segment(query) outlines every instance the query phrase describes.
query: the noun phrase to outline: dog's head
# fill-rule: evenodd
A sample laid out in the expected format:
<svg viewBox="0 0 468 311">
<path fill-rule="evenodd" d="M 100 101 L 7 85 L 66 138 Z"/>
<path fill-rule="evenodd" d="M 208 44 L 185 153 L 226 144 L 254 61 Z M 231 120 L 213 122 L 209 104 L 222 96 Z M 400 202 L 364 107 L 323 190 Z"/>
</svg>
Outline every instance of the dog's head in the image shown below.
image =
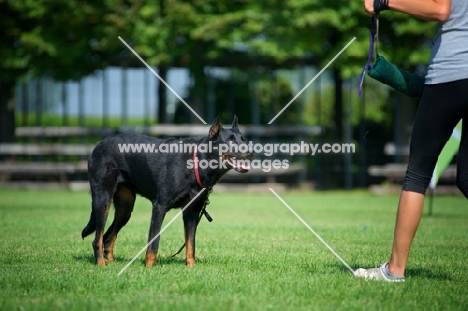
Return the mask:
<svg viewBox="0 0 468 311">
<path fill-rule="evenodd" d="M 224 162 L 229 169 L 233 169 L 238 172 L 245 173 L 250 169 L 250 162 L 254 155 L 248 144 L 249 143 L 239 130 L 237 116 L 235 116 L 230 129 L 226 129 L 221 126 L 218 116 L 214 121 L 209 132 L 209 140 L 213 142 L 213 147 L 219 151 L 220 160 Z"/>
</svg>

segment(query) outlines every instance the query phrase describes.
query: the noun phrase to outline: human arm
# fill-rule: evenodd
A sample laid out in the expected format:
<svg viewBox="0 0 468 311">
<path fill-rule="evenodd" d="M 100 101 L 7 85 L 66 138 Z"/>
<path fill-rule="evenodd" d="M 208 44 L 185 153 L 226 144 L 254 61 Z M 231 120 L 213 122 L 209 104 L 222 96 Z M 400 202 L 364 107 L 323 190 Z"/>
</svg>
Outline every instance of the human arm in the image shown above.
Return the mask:
<svg viewBox="0 0 468 311">
<path fill-rule="evenodd" d="M 451 0 L 382 0 L 364 0 L 364 6 L 365 10 L 369 15 L 373 15 L 377 12 L 374 11 L 374 1 L 379 2 L 384 2 L 388 5 L 389 9 L 414 16 L 425 20 L 432 21 L 445 22 L 448 18 L 450 14 L 451 8 Z"/>
</svg>

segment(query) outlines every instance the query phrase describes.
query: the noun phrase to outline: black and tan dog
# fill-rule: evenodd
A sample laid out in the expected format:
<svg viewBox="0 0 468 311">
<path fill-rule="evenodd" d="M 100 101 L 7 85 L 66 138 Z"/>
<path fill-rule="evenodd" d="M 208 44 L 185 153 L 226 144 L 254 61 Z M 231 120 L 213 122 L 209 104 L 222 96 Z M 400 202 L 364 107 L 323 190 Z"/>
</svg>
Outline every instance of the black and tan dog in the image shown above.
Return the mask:
<svg viewBox="0 0 468 311">
<path fill-rule="evenodd" d="M 97 265 L 102 266 L 114 260 L 113 251 L 118 232 L 129 221 L 137 193 L 152 202 L 152 214 L 149 235 L 149 242 L 160 232 L 162 223 L 168 209 L 185 207 L 203 188 L 207 188 L 183 211 L 183 217 L 186 247 L 186 265 L 191 266 L 195 265 L 195 240 L 198 218 L 208 194 L 207 190 L 214 186 L 228 170 L 233 169 L 239 172 L 249 171 L 248 161 L 238 161 L 252 159 L 253 152 L 226 152 L 220 155 L 221 145 L 234 144 L 246 146 L 246 140 L 239 131 L 236 116 L 234 120 L 230 129 L 226 129 L 221 126 L 218 117 L 212 124 L 208 136 L 179 139 L 160 139 L 141 135 L 123 134 L 109 137 L 100 142 L 93 151 L 88 162 L 88 170 L 92 199 L 92 209 L 89 222 L 82 232 L 83 238 L 96 231 L 95 239 L 92 244 Z M 143 145 L 154 145 L 155 149 L 162 144 L 182 144 L 187 145 L 211 145 L 209 152 L 197 152 L 197 148 L 189 152 L 168 153 L 154 152 L 122 152 L 122 144 Z M 159 243 L 159 237 L 148 246 L 146 253 L 146 266 L 155 266 Z M 115 215 L 112 223 L 104 235 L 105 225 L 112 201 L 115 207 Z M 207 162 L 213 165 L 194 165 L 194 159 Z M 214 165 L 219 161 L 221 165 Z"/>
</svg>

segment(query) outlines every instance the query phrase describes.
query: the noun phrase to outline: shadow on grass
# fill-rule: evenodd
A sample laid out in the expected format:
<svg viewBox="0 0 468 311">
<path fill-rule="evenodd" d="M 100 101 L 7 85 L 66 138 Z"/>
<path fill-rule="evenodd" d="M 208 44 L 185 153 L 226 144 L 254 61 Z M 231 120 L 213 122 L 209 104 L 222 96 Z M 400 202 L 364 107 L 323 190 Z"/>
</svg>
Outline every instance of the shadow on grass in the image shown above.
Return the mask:
<svg viewBox="0 0 468 311">
<path fill-rule="evenodd" d="M 432 215 L 428 215 L 426 211 L 424 215 L 423 213 L 423 219 L 426 220 L 447 220 L 460 219 L 460 217 L 464 217 L 464 215 L 455 213 L 449 214 L 450 213 L 437 212 L 433 212 L 433 214 Z"/>
<path fill-rule="evenodd" d="M 166 256 L 162 255 L 157 258 L 157 262 L 156 265 L 170 265 L 174 264 L 179 265 L 185 265 L 185 256 L 181 255 L 174 257 Z M 202 258 L 196 258 L 196 264 L 205 264 L 206 260 Z M 144 259 L 140 261 L 144 264 L 145 260 Z"/>
<path fill-rule="evenodd" d="M 88 262 L 94 264 L 95 264 L 95 259 L 93 255 L 91 254 L 87 255 L 74 255 L 72 256 L 74 260 L 82 262 Z"/>
<path fill-rule="evenodd" d="M 90 254 L 88 255 L 74 255 L 73 258 L 74 259 L 77 261 L 86 262 L 90 263 L 94 265 L 95 264 L 95 260 L 94 255 Z M 124 263 L 128 262 L 133 258 L 130 258 L 122 256 L 115 256 L 114 258 L 114 262 L 109 263 L 107 264 L 120 263 Z M 144 260 L 142 262 L 144 265 Z"/>
<path fill-rule="evenodd" d="M 333 263 L 335 264 L 327 264 L 326 266 L 331 268 L 334 269 L 340 270 L 342 272 L 346 272 L 350 274 L 351 275 L 353 275 L 349 269 L 342 264 L 338 263 Z M 354 270 L 358 269 L 355 267 L 350 267 L 353 268 Z"/>
<path fill-rule="evenodd" d="M 406 270 L 406 276 L 409 277 L 414 277 L 430 279 L 434 279 L 448 281 L 453 281 L 453 280 L 449 274 L 439 271 L 435 271 L 430 269 L 424 268 L 410 268 Z"/>
<path fill-rule="evenodd" d="M 157 260 L 157 266 L 158 264 L 163 265 L 170 265 L 174 264 L 181 265 L 185 265 L 185 258 L 181 256 L 180 257 L 176 257 L 160 256 Z"/>
<path fill-rule="evenodd" d="M 332 270 L 335 271 L 346 272 L 352 275 L 350 270 L 343 265 L 339 263 L 333 264 L 319 264 L 310 262 L 306 264 L 302 264 L 303 269 L 307 271 L 308 273 L 313 274 L 317 274 L 330 273 L 328 272 Z"/>
<path fill-rule="evenodd" d="M 176 257 L 171 258 L 171 257 L 158 256 L 156 261 L 156 265 L 154 266 L 163 265 L 174 265 L 172 264 L 181 265 L 185 265 L 185 259 Z M 145 266 L 146 262 L 146 261 L 143 255 L 143 258 L 139 258 L 132 263 L 138 265 L 142 266 Z M 116 256 L 115 261 L 118 262 L 123 262 L 128 263 L 133 258 L 119 258 L 118 260 Z"/>
<path fill-rule="evenodd" d="M 157 258 L 156 265 L 185 265 L 185 259 L 183 256 L 175 257 L 171 257 L 162 255 Z M 83 262 L 87 262 L 95 265 L 95 257 L 91 254 L 89 255 L 76 255 L 72 256 L 75 261 Z M 129 263 L 133 258 L 122 256 L 117 256 L 113 259 L 115 259 L 114 263 Z M 145 258 L 141 258 L 136 260 L 133 264 L 144 266 L 145 264 Z M 206 263 L 206 260 L 197 257 L 196 262 L 198 264 L 202 264 Z"/>
</svg>

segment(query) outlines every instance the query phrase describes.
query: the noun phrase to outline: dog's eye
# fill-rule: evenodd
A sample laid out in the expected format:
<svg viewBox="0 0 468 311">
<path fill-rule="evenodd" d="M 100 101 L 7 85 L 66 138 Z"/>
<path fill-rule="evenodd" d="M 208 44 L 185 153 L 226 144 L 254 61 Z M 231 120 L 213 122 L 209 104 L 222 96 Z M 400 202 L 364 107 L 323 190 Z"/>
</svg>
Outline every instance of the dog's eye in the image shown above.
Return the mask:
<svg viewBox="0 0 468 311">
<path fill-rule="evenodd" d="M 241 139 L 244 143 L 245 142 L 248 140 L 243 136 L 242 135 Z"/>
<path fill-rule="evenodd" d="M 232 142 L 234 142 L 236 140 L 234 135 L 231 135 L 228 140 Z"/>
</svg>

